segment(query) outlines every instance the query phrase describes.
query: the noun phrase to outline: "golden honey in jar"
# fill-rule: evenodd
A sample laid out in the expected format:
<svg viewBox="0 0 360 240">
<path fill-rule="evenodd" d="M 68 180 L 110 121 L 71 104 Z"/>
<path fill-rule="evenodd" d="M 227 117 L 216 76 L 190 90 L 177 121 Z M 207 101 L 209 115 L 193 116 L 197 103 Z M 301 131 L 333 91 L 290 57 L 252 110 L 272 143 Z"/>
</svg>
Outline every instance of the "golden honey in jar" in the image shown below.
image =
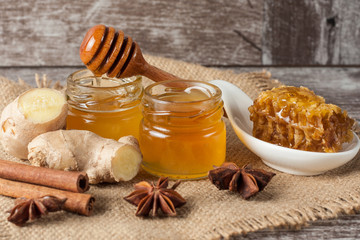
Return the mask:
<svg viewBox="0 0 360 240">
<path fill-rule="evenodd" d="M 143 154 L 143 168 L 151 174 L 173 178 L 182 179 L 194 179 L 207 176 L 208 171 L 214 168 L 212 166 L 219 166 L 225 161 L 226 147 L 226 129 L 222 118 L 223 114 L 223 103 L 221 99 L 221 90 L 217 87 L 204 81 L 171 81 L 161 82 L 150 85 L 146 88 L 142 102 L 143 110 L 143 119 L 140 126 L 140 138 L 139 136 L 140 147 Z"/>
<path fill-rule="evenodd" d="M 128 78 L 110 78 L 103 76 L 95 76 L 90 70 L 80 70 L 70 75 L 67 79 L 67 90 L 66 90 L 68 105 L 67 129 L 72 129 L 89 130 L 103 137 L 118 140 L 121 136 L 132 135 L 139 138 L 139 125 L 142 118 L 141 107 L 141 100 L 143 93 L 142 81 L 141 76 L 136 76 Z"/>
</svg>

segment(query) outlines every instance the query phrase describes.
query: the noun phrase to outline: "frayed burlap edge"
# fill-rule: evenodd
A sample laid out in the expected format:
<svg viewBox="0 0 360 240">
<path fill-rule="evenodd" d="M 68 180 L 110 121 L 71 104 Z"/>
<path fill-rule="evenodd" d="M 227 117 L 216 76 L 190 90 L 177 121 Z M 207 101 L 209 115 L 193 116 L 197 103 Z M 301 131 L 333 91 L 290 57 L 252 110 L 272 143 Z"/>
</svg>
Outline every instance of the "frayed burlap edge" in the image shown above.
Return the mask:
<svg viewBox="0 0 360 240">
<path fill-rule="evenodd" d="M 65 87 L 60 84 L 60 81 L 56 81 L 54 84 L 52 80 L 48 78 L 46 74 L 42 74 L 41 79 L 38 73 L 35 73 L 34 78 L 35 76 L 34 80 L 37 87 L 38 88 L 50 88 L 62 91 L 64 88 Z M 30 85 L 26 83 L 23 79 L 19 78 L 18 81 L 19 85 L 22 86 L 29 88 L 31 87 Z M 4 78 L 3 76 L 2 78 Z"/>
</svg>

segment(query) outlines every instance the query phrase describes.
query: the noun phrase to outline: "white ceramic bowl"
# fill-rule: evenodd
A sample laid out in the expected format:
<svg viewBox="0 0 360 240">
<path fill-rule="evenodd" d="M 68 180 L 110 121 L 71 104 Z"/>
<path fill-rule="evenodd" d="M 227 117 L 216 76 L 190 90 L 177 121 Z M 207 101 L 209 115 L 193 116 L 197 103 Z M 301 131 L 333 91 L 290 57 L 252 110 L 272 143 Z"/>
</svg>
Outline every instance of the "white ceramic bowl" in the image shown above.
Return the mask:
<svg viewBox="0 0 360 240">
<path fill-rule="evenodd" d="M 296 175 L 316 175 L 341 166 L 355 157 L 360 147 L 360 142 L 358 137 L 355 133 L 352 142 L 344 144 L 342 150 L 336 153 L 325 153 L 305 151 L 292 149 L 280 146 L 263 141 L 252 136 L 252 123 L 250 120 L 248 108 L 253 102 L 243 91 L 236 86 L 228 82 L 221 80 L 214 80 L 210 82 L 217 86 L 222 90 L 224 105 L 226 111 L 233 128 L 240 140 L 254 153 L 261 158 L 264 163 L 269 166 L 280 171 Z"/>
</svg>

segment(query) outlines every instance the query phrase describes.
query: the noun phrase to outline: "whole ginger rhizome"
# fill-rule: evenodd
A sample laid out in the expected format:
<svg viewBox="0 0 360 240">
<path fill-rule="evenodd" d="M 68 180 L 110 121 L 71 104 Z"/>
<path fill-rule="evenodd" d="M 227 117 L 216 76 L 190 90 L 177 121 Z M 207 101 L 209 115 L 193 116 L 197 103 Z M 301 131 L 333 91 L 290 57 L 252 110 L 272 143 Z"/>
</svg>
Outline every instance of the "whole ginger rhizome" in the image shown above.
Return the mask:
<svg viewBox="0 0 360 240">
<path fill-rule="evenodd" d="M 3 110 L 0 123 L 1 127 L 0 132 L 1 142 L 6 150 L 13 156 L 24 159 L 28 158 L 33 165 L 53 168 L 63 170 L 70 170 L 85 171 L 89 177 L 90 183 L 125 181 L 132 179 L 138 172 L 142 157 L 137 141 L 134 137 L 130 136 L 122 138 L 118 141 L 110 139 L 103 138 L 89 131 L 74 130 L 70 131 L 66 130 L 61 130 L 65 125 L 67 113 L 67 105 L 64 94 L 56 90 L 45 88 L 39 88 L 37 89 L 32 89 L 22 94 L 7 106 Z"/>
</svg>

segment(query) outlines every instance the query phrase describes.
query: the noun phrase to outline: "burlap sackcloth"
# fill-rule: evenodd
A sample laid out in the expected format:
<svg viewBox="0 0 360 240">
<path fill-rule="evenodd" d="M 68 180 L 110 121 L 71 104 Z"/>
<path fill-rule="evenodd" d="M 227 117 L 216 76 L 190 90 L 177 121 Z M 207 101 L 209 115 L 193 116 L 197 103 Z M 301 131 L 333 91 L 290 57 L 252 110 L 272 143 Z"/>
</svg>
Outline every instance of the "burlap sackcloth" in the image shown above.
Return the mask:
<svg viewBox="0 0 360 240">
<path fill-rule="evenodd" d="M 360 172 L 359 155 L 353 160 L 344 166 L 321 175 L 312 177 L 294 176 L 276 171 L 265 166 L 258 157 L 248 150 L 239 140 L 227 121 L 227 161 L 232 161 L 241 166 L 247 163 L 251 163 L 253 167 L 273 171 L 277 174 L 264 191 L 247 201 L 243 199 L 237 194 L 219 190 L 206 179 L 195 181 L 185 181 L 176 190 L 187 200 L 187 204 L 177 210 L 179 216 L 175 217 L 140 218 L 135 216 L 136 207 L 122 199 L 133 190 L 133 184 L 142 180 L 154 181 L 157 179 L 142 171 L 132 181 L 115 184 L 103 184 L 92 186 L 89 192 L 95 196 L 96 200 L 95 209 L 92 216 L 87 217 L 67 212 L 52 213 L 45 217 L 22 227 L 18 227 L 10 223 L 6 219 L 8 215 L 5 211 L 12 207 L 14 200 L 8 197 L 0 196 L 0 236 L 5 239 L 142 239 L 215 239 L 262 229 L 283 226 L 300 226 L 311 220 L 330 218 L 336 217 L 340 213 L 350 214 L 359 209 L 360 203 Z M 146 56 L 147 60 L 154 65 L 186 79 L 210 80 L 215 79 L 221 79 L 229 81 L 237 85 L 250 96 L 254 98 L 263 90 L 281 84 L 270 79 L 270 73 L 266 72 L 234 74 L 230 71 L 222 71 L 164 58 Z M 30 87 L 23 84 L 18 84 L 4 78 L 0 78 L 0 110 L 19 94 Z M 20 161 L 5 153 L 1 146 L 0 151 L 0 158 L 9 160 Z M 145 79 L 145 84 L 150 82 Z"/>
</svg>

